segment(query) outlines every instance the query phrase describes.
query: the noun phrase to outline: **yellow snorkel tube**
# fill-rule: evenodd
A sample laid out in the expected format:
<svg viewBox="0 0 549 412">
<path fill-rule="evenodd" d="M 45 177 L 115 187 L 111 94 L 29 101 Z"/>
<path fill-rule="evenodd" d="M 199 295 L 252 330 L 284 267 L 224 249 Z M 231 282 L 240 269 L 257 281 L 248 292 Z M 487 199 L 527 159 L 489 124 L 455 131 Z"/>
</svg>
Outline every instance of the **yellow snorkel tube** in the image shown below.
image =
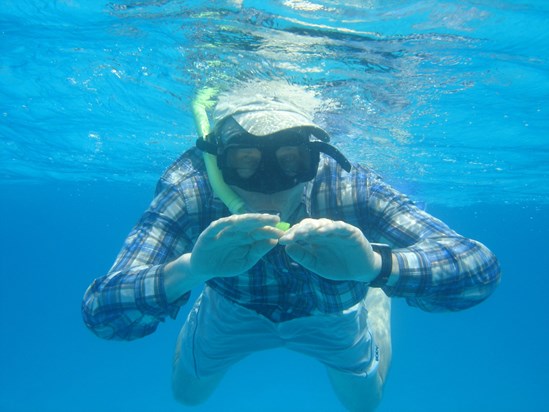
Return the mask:
<svg viewBox="0 0 549 412">
<path fill-rule="evenodd" d="M 206 168 L 210 183 L 215 194 L 228 208 L 232 214 L 240 214 L 246 212 L 245 202 L 224 182 L 221 172 L 218 167 L 216 156 L 204 151 L 203 155 Z M 193 99 L 192 108 L 196 128 L 199 136 L 206 141 L 211 129 L 207 113 L 207 110 L 212 108 L 215 103 L 214 98 L 218 91 L 213 88 L 202 88 Z"/>
<path fill-rule="evenodd" d="M 217 165 L 217 157 L 204 151 L 203 155 L 206 169 L 212 189 L 215 194 L 227 207 L 232 214 L 239 214 L 246 213 L 247 211 L 244 201 L 227 185 L 223 179 L 222 174 Z M 214 88 L 203 88 L 197 94 L 192 102 L 192 110 L 196 128 L 200 138 L 207 140 L 207 137 L 211 130 L 209 121 L 207 111 L 213 107 L 215 103 L 215 96 L 218 91 Z M 284 222 L 280 222 L 275 226 L 281 230 L 287 230 L 291 224 Z"/>
</svg>

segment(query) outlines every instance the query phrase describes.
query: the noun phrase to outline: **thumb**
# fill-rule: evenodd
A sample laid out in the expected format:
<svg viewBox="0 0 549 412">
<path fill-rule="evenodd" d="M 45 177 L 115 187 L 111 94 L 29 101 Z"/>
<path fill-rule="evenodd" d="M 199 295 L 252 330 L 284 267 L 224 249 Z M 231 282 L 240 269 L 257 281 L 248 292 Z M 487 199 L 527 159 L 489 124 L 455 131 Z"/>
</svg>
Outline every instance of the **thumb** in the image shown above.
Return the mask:
<svg viewBox="0 0 549 412">
<path fill-rule="evenodd" d="M 295 243 L 286 246 L 285 250 L 289 257 L 307 269 L 314 272 L 317 265 L 316 258 L 312 252 L 305 247 Z"/>
<path fill-rule="evenodd" d="M 250 250 L 248 254 L 248 260 L 254 264 L 258 261 L 267 253 L 277 245 L 277 239 L 266 239 L 261 241 L 256 242 Z"/>
</svg>

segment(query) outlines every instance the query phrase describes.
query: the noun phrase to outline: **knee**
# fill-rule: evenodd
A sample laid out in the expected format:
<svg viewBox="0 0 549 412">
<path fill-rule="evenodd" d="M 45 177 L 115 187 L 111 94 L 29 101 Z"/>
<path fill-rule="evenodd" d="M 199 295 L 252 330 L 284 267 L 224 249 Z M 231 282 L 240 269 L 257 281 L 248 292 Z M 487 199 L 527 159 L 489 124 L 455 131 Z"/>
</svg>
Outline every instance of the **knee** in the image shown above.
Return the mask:
<svg viewBox="0 0 549 412">
<path fill-rule="evenodd" d="M 192 376 L 180 372 L 174 374 L 172 378 L 172 392 L 176 401 L 186 406 L 195 406 L 204 403 L 212 394 L 222 378 L 223 374 L 221 374 L 206 378 L 200 378 Z"/>
<path fill-rule="evenodd" d="M 205 390 L 205 388 L 197 382 L 192 382 L 189 380 L 184 380 L 178 379 L 172 381 L 172 392 L 175 400 L 179 403 L 186 406 L 196 406 L 205 402 L 208 398 L 212 391 Z"/>
<path fill-rule="evenodd" d="M 172 389 L 174 398 L 177 402 L 185 406 L 196 406 L 203 403 L 207 398 L 207 397 L 200 396 L 196 393 L 192 393 L 192 391 L 187 390 L 183 388 L 177 388 L 173 387 Z"/>
<path fill-rule="evenodd" d="M 366 377 L 352 375 L 339 372 L 329 368 L 328 373 L 329 378 L 335 393 L 340 402 L 345 406 L 348 411 L 353 412 L 370 412 L 375 410 L 381 401 L 383 389 L 383 381 L 378 371 L 370 376 Z"/>
</svg>

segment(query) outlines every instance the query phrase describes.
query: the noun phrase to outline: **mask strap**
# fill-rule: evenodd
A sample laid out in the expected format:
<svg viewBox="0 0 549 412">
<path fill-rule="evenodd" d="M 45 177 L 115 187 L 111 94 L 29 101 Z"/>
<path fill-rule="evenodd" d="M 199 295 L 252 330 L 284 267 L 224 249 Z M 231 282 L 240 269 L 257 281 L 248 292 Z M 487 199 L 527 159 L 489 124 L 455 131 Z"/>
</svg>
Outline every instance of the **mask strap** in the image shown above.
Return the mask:
<svg viewBox="0 0 549 412">
<path fill-rule="evenodd" d="M 311 147 L 315 148 L 320 152 L 324 153 L 329 156 L 333 158 L 345 171 L 350 172 L 352 166 L 348 159 L 335 147 L 325 142 L 314 141 L 310 143 Z"/>
<path fill-rule="evenodd" d="M 218 154 L 218 146 L 216 143 L 212 143 L 210 138 L 213 134 L 209 134 L 204 138 L 198 138 L 195 143 L 197 148 L 204 152 L 217 156 Z"/>
</svg>

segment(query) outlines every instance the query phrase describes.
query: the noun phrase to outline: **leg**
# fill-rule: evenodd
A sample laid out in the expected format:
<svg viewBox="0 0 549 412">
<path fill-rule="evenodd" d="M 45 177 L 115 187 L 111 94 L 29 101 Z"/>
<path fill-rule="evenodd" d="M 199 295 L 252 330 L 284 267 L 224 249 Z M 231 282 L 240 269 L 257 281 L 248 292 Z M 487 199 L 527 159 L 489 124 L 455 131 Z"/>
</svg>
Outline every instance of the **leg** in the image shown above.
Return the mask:
<svg viewBox="0 0 549 412">
<path fill-rule="evenodd" d="M 335 393 L 340 402 L 351 412 L 365 412 L 374 411 L 381 400 L 383 383 L 378 373 L 372 375 L 367 377 L 363 377 L 338 371 L 332 368 L 327 367 L 328 374 L 330 382 Z"/>
<path fill-rule="evenodd" d="M 172 380 L 172 389 L 174 397 L 177 401 L 187 406 L 194 406 L 206 401 L 214 391 L 222 379 L 224 372 L 220 372 L 210 376 L 200 377 L 195 373 L 190 372 L 189 362 L 182 352 L 184 346 L 189 347 L 184 341 L 187 337 L 189 320 L 182 329 L 178 339 L 173 363 Z"/>
<path fill-rule="evenodd" d="M 371 288 L 368 293 L 365 303 L 366 308 L 368 312 L 368 325 L 375 342 L 379 349 L 379 358 L 380 356 L 378 371 L 382 385 L 386 380 L 390 366 L 392 357 L 391 330 L 391 299 L 379 288 Z"/>
<path fill-rule="evenodd" d="M 207 400 L 217 387 L 225 373 L 221 373 L 208 377 L 200 378 L 186 372 L 183 368 L 179 366 L 177 361 L 174 361 L 174 365 L 172 377 L 172 388 L 175 399 L 184 405 L 189 406 L 194 406 L 202 403 Z"/>
<path fill-rule="evenodd" d="M 180 402 L 186 405 L 197 405 L 207 400 L 217 387 L 227 370 L 234 364 L 253 352 L 280 346 L 280 340 L 273 334 L 276 330 L 273 324 L 253 311 L 249 310 L 227 300 L 207 286 L 197 300 L 181 330 L 177 341 L 173 364 L 172 385 L 174 397 Z"/>
<path fill-rule="evenodd" d="M 392 353 L 391 345 L 390 322 L 391 302 L 381 289 L 371 288 L 368 293 L 365 303 L 368 313 L 368 326 L 372 334 L 374 343 L 378 347 L 379 355 L 379 363 L 376 372 L 368 376 L 364 377 L 338 371 L 330 367 L 327 368 L 330 381 L 338 398 L 349 411 L 359 412 L 373 411 L 381 401 L 383 386 L 385 382 L 391 361 Z"/>
</svg>

